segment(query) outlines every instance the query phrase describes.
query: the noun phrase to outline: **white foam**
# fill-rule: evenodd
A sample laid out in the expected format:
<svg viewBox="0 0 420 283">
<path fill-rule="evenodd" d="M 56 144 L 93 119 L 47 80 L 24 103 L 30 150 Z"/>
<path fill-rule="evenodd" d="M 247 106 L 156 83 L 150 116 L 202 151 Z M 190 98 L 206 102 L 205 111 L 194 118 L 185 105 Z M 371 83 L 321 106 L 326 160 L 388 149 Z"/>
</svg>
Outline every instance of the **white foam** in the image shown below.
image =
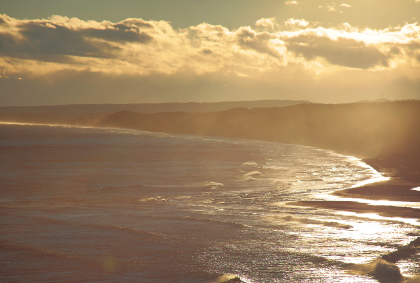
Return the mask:
<svg viewBox="0 0 420 283">
<path fill-rule="evenodd" d="M 256 175 L 260 176 L 264 175 L 260 172 L 258 171 L 254 171 L 247 173 L 243 175 L 243 177 L 256 176 Z"/>
<path fill-rule="evenodd" d="M 240 166 L 247 166 L 256 167 L 260 166 L 255 162 L 253 161 L 248 161 L 244 163 Z"/>
</svg>

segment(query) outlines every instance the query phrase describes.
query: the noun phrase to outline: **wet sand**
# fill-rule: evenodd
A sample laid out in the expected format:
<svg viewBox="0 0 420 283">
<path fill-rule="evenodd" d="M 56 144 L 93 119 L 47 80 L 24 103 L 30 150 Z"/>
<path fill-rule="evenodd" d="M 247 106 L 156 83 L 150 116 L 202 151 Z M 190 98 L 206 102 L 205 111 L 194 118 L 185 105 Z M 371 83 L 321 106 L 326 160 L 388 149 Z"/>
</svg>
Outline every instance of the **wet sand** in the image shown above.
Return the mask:
<svg viewBox="0 0 420 283">
<path fill-rule="evenodd" d="M 293 202 L 287 204 L 294 205 L 308 206 L 313 207 L 324 208 L 342 211 L 346 211 L 358 213 L 374 213 L 384 217 L 412 218 L 420 218 L 420 209 L 409 208 L 405 207 L 398 207 L 378 205 L 372 205 L 361 203 L 349 201 L 303 201 L 299 202 Z"/>
<path fill-rule="evenodd" d="M 363 161 L 386 177 L 390 177 L 390 180 L 366 185 L 358 187 L 336 191 L 334 195 L 347 198 L 356 198 L 372 200 L 383 200 L 407 202 L 420 202 L 420 191 L 412 190 L 413 188 L 420 187 L 420 166 L 418 160 L 391 161 L 386 159 L 375 158 L 371 159 L 364 159 Z M 288 203 L 291 205 L 298 205 L 359 213 L 375 213 L 384 217 L 415 218 L 420 219 L 420 209 L 416 209 L 407 207 L 398 207 L 382 205 L 372 205 L 350 201 L 307 201 L 301 202 Z"/>
<path fill-rule="evenodd" d="M 375 200 L 385 200 L 411 202 L 420 202 L 420 191 L 412 190 L 412 188 L 420 187 L 420 165 L 413 162 L 404 161 L 405 163 L 400 162 L 398 163 L 384 159 L 375 158 L 373 159 L 364 159 L 363 161 L 382 174 L 383 176 L 392 178 L 390 180 L 367 185 L 355 188 L 348 189 L 335 192 L 334 195 L 345 197 L 361 198 Z"/>
</svg>

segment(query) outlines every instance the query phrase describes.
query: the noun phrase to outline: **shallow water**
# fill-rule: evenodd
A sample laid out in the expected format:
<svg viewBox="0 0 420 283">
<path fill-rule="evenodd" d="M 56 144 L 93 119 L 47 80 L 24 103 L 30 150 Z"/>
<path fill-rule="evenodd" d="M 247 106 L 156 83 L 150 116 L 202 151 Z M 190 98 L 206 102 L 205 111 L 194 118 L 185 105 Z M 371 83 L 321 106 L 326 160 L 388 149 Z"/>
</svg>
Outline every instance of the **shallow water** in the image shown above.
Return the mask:
<svg viewBox="0 0 420 283">
<path fill-rule="evenodd" d="M 383 178 L 379 173 L 355 158 L 309 147 L 256 141 L 198 137 L 144 132 L 131 130 L 8 124 L 0 124 L 0 131 L 0 240 L 0 280 L 12 282 L 118 282 L 215 282 L 222 274 L 237 274 L 246 282 L 376 282 L 372 277 L 350 274 L 343 266 L 348 263 L 367 263 L 415 239 L 418 229 L 416 221 L 405 223 L 400 219 L 345 213 L 330 210 L 286 205 L 289 201 L 325 200 L 330 192 Z M 419 274 L 419 255 L 397 263 L 403 273 L 408 276 Z"/>
</svg>

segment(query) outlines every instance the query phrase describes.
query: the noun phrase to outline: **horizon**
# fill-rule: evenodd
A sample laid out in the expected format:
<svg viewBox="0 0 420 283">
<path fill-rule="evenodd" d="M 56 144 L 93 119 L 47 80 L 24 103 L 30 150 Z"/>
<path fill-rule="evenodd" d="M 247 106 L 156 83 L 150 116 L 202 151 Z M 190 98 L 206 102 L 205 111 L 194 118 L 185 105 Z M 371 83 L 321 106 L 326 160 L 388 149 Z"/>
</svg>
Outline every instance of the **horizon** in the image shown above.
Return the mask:
<svg viewBox="0 0 420 283">
<path fill-rule="evenodd" d="M 334 105 L 339 104 L 369 103 L 393 102 L 410 101 L 420 101 L 420 99 L 415 99 L 407 98 L 409 99 L 392 100 L 384 98 L 380 98 L 375 100 L 363 100 L 346 102 L 330 103 L 314 102 L 307 100 L 291 100 L 274 99 L 252 100 L 218 101 L 210 101 L 212 102 L 205 101 L 199 102 L 195 101 L 179 102 L 143 102 L 121 103 L 78 103 L 60 104 L 38 105 L 16 106 L 0 106 L 0 108 L 31 107 L 44 107 L 67 106 L 90 105 L 125 105 L 148 104 L 190 104 L 223 103 L 248 102 L 256 102 L 279 101 L 292 101 L 297 102 L 302 101 L 302 104 L 308 103 L 311 104 L 330 104 Z M 296 104 L 291 105 L 286 106 L 292 106 Z M 280 107 L 285 107 L 284 105 Z"/>
<path fill-rule="evenodd" d="M 96 0 L 64 2 L 48 0 L 31 1 L 27 0 L 11 1 L 7 0 L 0 3 L 0 74 L 0 106 L 37 106 L 79 104 L 114 104 L 171 103 L 272 100 L 305 100 L 315 103 L 349 103 L 366 100 L 373 101 L 383 96 L 390 100 L 420 99 L 420 27 L 419 22 L 420 0 L 405 0 L 401 2 L 373 0 L 369 1 L 353 0 L 339 2 L 325 1 L 279 1 L 265 0 L 261 2 L 232 0 L 206 2 L 184 1 L 102 1 L 100 10 Z"/>
</svg>

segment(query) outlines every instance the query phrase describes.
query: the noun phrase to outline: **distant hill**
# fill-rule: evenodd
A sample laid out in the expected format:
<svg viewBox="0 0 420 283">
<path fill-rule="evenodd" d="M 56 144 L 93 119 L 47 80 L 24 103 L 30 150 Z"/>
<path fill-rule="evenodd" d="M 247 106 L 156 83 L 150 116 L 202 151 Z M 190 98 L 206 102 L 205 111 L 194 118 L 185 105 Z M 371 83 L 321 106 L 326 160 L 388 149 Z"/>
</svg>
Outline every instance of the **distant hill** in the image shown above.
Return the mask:
<svg viewBox="0 0 420 283">
<path fill-rule="evenodd" d="M 375 100 L 374 101 L 366 100 L 365 100 L 354 102 L 357 103 L 368 103 L 383 102 L 390 102 L 390 100 L 383 98 Z"/>
<path fill-rule="evenodd" d="M 341 153 L 363 157 L 385 157 L 395 159 L 406 157 L 413 159 L 420 160 L 420 101 L 399 101 L 394 102 L 339 104 L 302 104 L 293 106 L 249 109 L 237 108 L 219 112 L 199 113 L 173 112 L 148 114 L 123 111 L 109 115 L 97 124 L 98 126 L 127 128 L 172 133 L 240 138 L 299 144 L 333 150 Z"/>
<path fill-rule="evenodd" d="M 35 123 L 50 124 L 90 125 L 94 125 L 108 115 L 120 111 L 129 111 L 141 113 L 176 112 L 180 111 L 191 112 L 214 112 L 226 110 L 237 107 L 249 108 L 262 107 L 280 107 L 306 103 L 311 103 L 307 101 L 279 100 L 262 100 L 258 101 L 241 101 L 223 102 L 201 103 L 152 103 L 130 104 L 82 104 L 66 105 L 44 106 L 10 107 L 0 107 L 0 121 L 7 122 Z"/>
<path fill-rule="evenodd" d="M 312 103 L 308 101 L 292 100 L 260 100 L 258 101 L 239 101 L 217 102 L 208 102 L 200 103 L 196 102 L 182 103 L 151 103 L 129 104 L 76 104 L 64 105 L 42 106 L 38 106 L 0 107 L 0 113 L 108 113 L 108 114 L 124 110 L 128 111 L 144 113 L 171 112 L 185 111 L 186 112 L 208 112 L 221 111 L 239 107 L 247 108 L 266 107 L 280 107 L 306 103 Z"/>
</svg>

